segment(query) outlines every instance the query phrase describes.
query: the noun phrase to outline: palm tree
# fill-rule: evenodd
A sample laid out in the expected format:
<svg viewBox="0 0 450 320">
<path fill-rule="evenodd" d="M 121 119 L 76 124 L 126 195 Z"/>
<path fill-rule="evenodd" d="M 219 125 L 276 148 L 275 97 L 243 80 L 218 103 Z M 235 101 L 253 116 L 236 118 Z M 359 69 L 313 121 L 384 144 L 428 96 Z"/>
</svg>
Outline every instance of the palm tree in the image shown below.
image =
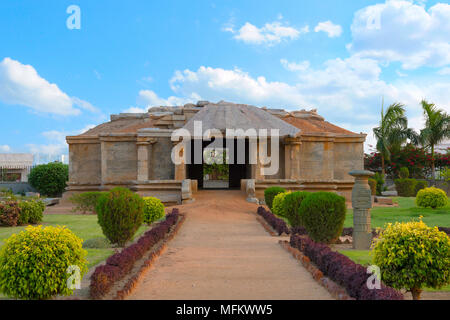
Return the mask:
<svg viewBox="0 0 450 320">
<path fill-rule="evenodd" d="M 390 161 L 391 152 L 399 151 L 402 144 L 409 138 L 414 144 L 418 141 L 418 134 L 412 129 L 407 127 L 408 121 L 405 112 L 404 105 L 400 103 L 392 103 L 384 113 L 384 100 L 382 103 L 381 115 L 381 119 L 378 127 L 374 128 L 373 132 L 377 140 L 376 148 L 379 153 L 380 151 L 382 166 L 382 175 L 385 176 L 385 161 Z"/>
<path fill-rule="evenodd" d="M 431 172 L 432 170 L 432 184 L 435 185 L 435 167 L 434 150 L 436 145 L 440 143 L 444 140 L 450 137 L 450 117 L 447 113 L 442 110 L 437 108 L 434 103 L 429 103 L 425 100 L 422 100 L 421 103 L 423 111 L 425 118 L 425 128 L 421 130 L 420 135 L 420 141 L 423 146 L 427 148 L 430 148 L 432 157 Z"/>
</svg>

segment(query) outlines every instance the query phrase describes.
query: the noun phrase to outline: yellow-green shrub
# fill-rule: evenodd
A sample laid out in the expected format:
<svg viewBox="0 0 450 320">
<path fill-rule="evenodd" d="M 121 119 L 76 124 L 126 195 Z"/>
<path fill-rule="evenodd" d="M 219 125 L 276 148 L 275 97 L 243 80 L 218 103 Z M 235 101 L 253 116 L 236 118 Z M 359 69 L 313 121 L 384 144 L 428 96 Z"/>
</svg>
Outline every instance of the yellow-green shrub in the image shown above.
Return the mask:
<svg viewBox="0 0 450 320">
<path fill-rule="evenodd" d="M 98 191 L 92 191 L 90 192 L 86 192 L 72 195 L 69 199 L 69 201 L 70 201 L 75 205 L 72 211 L 76 212 L 80 212 L 84 214 L 88 212 L 96 214 L 95 209 L 98 199 L 101 195 L 105 193 L 106 192 Z"/>
<path fill-rule="evenodd" d="M 285 207 L 284 202 L 285 198 L 289 192 L 284 192 L 276 195 L 273 200 L 272 207 L 272 213 L 276 215 L 281 217 L 285 216 Z"/>
<path fill-rule="evenodd" d="M 81 277 L 87 272 L 86 259 L 87 252 L 82 248 L 82 240 L 67 228 L 49 226 L 44 228 L 40 226 L 28 226 L 25 230 L 8 238 L 0 251 L 0 292 L 14 298 L 27 299 L 48 299 L 56 295 L 71 295 L 74 291 L 68 287 L 67 280 L 72 275 L 67 272 L 69 266 L 78 266 Z"/>
<path fill-rule="evenodd" d="M 269 208 L 271 210 L 272 210 L 273 200 L 277 194 L 286 192 L 286 189 L 282 188 L 283 187 L 273 186 L 275 187 L 270 187 L 265 189 L 264 191 L 264 195 L 265 203 Z"/>
<path fill-rule="evenodd" d="M 28 224 L 36 224 L 41 222 L 43 218 L 43 213 L 45 209 L 45 204 L 40 200 L 29 200 L 25 201 L 21 201 L 18 205 L 21 210 L 18 223 L 19 225 Z"/>
<path fill-rule="evenodd" d="M 389 224 L 381 234 L 379 239 L 374 246 L 374 263 L 381 269 L 381 280 L 387 285 L 399 289 L 406 289 L 412 292 L 414 299 L 419 299 L 423 287 L 439 288 L 450 283 L 450 239 L 446 233 L 439 231 L 437 227 L 431 228 L 427 226 L 421 220 L 405 223 L 401 223 Z"/>
<path fill-rule="evenodd" d="M 443 207 L 447 204 L 448 200 L 446 193 L 442 190 L 438 188 L 432 187 L 428 187 L 430 188 L 425 188 L 418 191 L 416 198 L 416 205 L 420 207 L 425 207 L 425 208 L 429 207 L 433 209 Z"/>
<path fill-rule="evenodd" d="M 375 179 L 371 178 L 369 178 L 368 181 L 371 191 L 372 196 L 374 196 L 378 193 L 376 191 L 377 189 L 377 181 Z"/>
<path fill-rule="evenodd" d="M 145 197 L 143 198 L 145 203 L 144 208 L 144 222 L 148 224 L 150 224 L 164 217 L 165 213 L 164 206 L 160 199 L 159 199 L 155 197 Z"/>
</svg>

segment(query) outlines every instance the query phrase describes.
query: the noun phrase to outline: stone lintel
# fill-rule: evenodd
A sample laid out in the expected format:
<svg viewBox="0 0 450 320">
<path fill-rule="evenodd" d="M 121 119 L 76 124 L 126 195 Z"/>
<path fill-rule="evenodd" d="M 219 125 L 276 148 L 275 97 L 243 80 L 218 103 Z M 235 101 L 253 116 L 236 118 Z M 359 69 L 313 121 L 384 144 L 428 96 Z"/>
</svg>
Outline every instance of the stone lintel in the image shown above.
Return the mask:
<svg viewBox="0 0 450 320">
<path fill-rule="evenodd" d="M 125 142 L 136 141 L 136 134 L 134 133 L 116 133 L 112 134 L 105 134 L 99 135 L 99 137 L 100 141 L 109 142 Z"/>
<path fill-rule="evenodd" d="M 67 136 L 66 138 L 66 142 L 69 144 L 99 144 L 100 142 L 99 137 L 96 135 L 89 136 L 87 135 L 85 136 Z"/>
</svg>

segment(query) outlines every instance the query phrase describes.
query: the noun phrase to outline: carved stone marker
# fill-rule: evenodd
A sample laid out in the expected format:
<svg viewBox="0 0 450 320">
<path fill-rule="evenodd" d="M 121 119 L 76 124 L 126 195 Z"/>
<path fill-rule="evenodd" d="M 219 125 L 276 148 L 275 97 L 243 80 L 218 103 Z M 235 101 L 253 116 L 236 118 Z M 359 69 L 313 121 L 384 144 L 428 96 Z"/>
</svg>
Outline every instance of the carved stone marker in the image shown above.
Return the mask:
<svg viewBox="0 0 450 320">
<path fill-rule="evenodd" d="M 372 237 L 370 208 L 372 207 L 371 191 L 367 179 L 375 174 L 373 172 L 365 170 L 356 170 L 348 173 L 355 177 L 355 183 L 352 192 L 353 222 L 354 226 L 353 233 L 353 248 L 359 250 L 366 250 L 371 248 Z"/>
<path fill-rule="evenodd" d="M 255 190 L 255 179 L 248 179 L 247 182 L 246 189 L 247 197 L 247 201 L 250 202 L 254 203 L 258 203 L 258 200 L 255 195 L 256 191 Z"/>
</svg>

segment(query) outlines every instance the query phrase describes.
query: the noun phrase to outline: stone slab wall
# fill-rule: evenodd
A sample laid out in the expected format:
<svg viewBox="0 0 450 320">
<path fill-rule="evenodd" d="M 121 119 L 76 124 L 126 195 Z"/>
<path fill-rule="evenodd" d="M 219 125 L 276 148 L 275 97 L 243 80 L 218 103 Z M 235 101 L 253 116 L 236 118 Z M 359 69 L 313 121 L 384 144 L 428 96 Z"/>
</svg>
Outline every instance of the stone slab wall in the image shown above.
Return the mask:
<svg viewBox="0 0 450 320">
<path fill-rule="evenodd" d="M 354 179 L 347 173 L 353 170 L 364 170 L 364 157 L 363 142 L 334 142 L 334 179 L 341 180 L 352 180 Z"/>
<path fill-rule="evenodd" d="M 103 183 L 137 180 L 137 147 L 135 141 L 102 141 L 102 179 Z"/>
<path fill-rule="evenodd" d="M 152 153 L 151 158 L 149 162 L 149 172 L 150 180 L 170 180 L 174 179 L 175 172 L 175 168 L 173 163 L 171 159 L 171 153 L 173 145 L 169 137 L 159 137 L 156 142 L 152 147 Z"/>
<path fill-rule="evenodd" d="M 101 184 L 101 147 L 100 143 L 87 143 L 85 144 L 82 143 L 78 144 L 69 144 L 69 181 L 72 182 L 82 184 Z"/>
</svg>

